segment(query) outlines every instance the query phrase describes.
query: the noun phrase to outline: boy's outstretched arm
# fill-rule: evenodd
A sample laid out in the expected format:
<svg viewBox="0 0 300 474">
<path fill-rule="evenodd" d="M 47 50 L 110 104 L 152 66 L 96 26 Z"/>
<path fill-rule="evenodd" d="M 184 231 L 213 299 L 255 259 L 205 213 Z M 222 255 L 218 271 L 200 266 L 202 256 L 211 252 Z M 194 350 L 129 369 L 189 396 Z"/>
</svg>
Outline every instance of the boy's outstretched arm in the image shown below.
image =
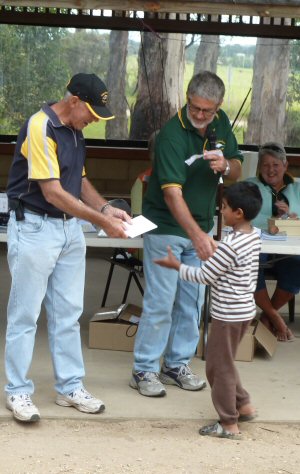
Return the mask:
<svg viewBox="0 0 300 474">
<path fill-rule="evenodd" d="M 180 266 L 180 262 L 173 254 L 169 245 L 167 248 L 168 255 L 165 257 L 161 259 L 155 259 L 154 262 L 155 263 L 161 266 L 179 271 Z"/>
</svg>

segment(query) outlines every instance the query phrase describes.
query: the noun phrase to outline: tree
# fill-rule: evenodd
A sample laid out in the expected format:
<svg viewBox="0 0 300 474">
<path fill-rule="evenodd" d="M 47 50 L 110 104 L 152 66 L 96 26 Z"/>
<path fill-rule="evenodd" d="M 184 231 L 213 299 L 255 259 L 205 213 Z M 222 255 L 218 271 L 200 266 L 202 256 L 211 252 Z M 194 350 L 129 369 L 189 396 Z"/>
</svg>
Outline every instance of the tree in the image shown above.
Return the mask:
<svg viewBox="0 0 300 474">
<path fill-rule="evenodd" d="M 126 64 L 128 45 L 128 31 L 111 31 L 109 45 L 109 65 L 106 84 L 110 93 L 109 96 L 109 105 L 112 111 L 115 116 L 114 120 L 107 121 L 106 126 L 106 138 L 121 139 L 128 139 L 128 125 L 127 112 L 128 104 L 126 98 L 126 93 L 125 89 L 126 83 Z"/>
<path fill-rule="evenodd" d="M 0 25 L 0 42 L 2 49 L 0 64 L 1 79 L 0 108 L 1 133 L 16 134 L 24 120 L 38 110 L 44 101 L 59 98 L 65 87 L 68 76 L 67 68 L 60 54 L 61 41 L 66 31 L 59 28 L 7 25 Z"/>
<path fill-rule="evenodd" d="M 299 80 L 300 60 L 300 46 L 299 41 L 292 40 L 290 44 L 291 48 L 290 63 L 290 72 L 287 96 L 287 101 L 288 105 L 287 112 L 287 131 L 286 142 L 289 146 L 300 147 L 300 119 L 297 105 L 300 100 L 300 84 Z"/>
<path fill-rule="evenodd" d="M 219 35 L 201 35 L 201 39 L 200 44 L 197 50 L 194 67 L 194 74 L 198 73 L 202 70 L 208 70 L 212 72 L 216 73 L 217 69 L 217 61 L 219 56 L 220 48 L 220 39 Z"/>
<path fill-rule="evenodd" d="M 141 34 L 141 43 L 139 53 L 138 70 L 137 98 L 133 110 L 131 123 L 130 136 L 131 139 L 148 139 L 152 132 L 162 127 L 167 120 L 175 113 L 182 104 L 185 40 L 185 34 L 159 34 L 146 32 Z"/>
<path fill-rule="evenodd" d="M 289 65 L 290 49 L 289 40 L 281 39 L 269 39 L 258 38 L 257 43 L 254 61 L 253 86 L 251 104 L 251 110 L 249 115 L 247 133 L 246 131 L 245 144 L 261 144 L 264 142 L 274 140 L 284 143 L 286 136 L 286 102 L 289 71 Z"/>
<path fill-rule="evenodd" d="M 109 52 L 109 34 L 107 33 L 103 34 L 96 30 L 76 29 L 75 32 L 68 31 L 63 44 L 63 49 L 64 59 L 70 71 L 70 76 L 80 72 L 91 73 L 95 73 L 104 80 L 108 70 Z"/>
</svg>

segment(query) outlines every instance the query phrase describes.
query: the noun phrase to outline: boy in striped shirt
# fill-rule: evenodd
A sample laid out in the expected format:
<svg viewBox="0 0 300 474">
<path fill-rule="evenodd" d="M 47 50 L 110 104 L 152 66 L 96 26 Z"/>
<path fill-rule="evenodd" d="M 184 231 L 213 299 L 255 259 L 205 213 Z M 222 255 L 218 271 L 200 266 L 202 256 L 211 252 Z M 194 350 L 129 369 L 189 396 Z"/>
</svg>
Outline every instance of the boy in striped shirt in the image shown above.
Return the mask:
<svg viewBox="0 0 300 474">
<path fill-rule="evenodd" d="M 240 433 L 238 422 L 252 420 L 255 416 L 256 412 L 250 401 L 249 393 L 242 386 L 234 361 L 238 346 L 250 323 L 256 314 L 256 307 L 253 294 L 256 288 L 261 242 L 257 233 L 251 224 L 251 220 L 255 218 L 262 206 L 262 198 L 258 187 L 248 182 L 239 182 L 230 186 L 225 190 L 221 210 L 225 225 L 232 227 L 232 231 L 221 241 L 213 256 L 209 258 L 201 268 L 187 266 L 179 262 L 168 246 L 168 256 L 155 262 L 159 265 L 179 271 L 180 278 L 189 281 L 210 285 L 212 297 L 211 310 L 212 321 L 206 356 L 206 373 L 211 389 L 212 400 L 219 417 L 220 421 L 212 425 L 202 427 L 199 432 L 202 435 L 236 439 Z"/>
</svg>

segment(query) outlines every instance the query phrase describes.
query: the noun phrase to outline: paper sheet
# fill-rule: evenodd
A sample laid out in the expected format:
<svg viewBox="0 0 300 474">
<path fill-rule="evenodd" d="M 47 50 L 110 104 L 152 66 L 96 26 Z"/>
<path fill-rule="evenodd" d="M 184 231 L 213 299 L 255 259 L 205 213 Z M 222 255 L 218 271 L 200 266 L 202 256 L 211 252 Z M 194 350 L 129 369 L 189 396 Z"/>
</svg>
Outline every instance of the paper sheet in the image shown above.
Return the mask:
<svg viewBox="0 0 300 474">
<path fill-rule="evenodd" d="M 155 228 L 157 228 L 157 225 L 152 222 L 148 219 L 141 215 L 138 216 L 132 219 L 132 224 L 125 223 L 126 228 L 125 233 L 126 233 L 128 237 L 133 238 L 145 233 Z M 101 229 L 98 233 L 98 237 L 107 237 L 107 234 L 105 233 L 103 229 Z"/>
<path fill-rule="evenodd" d="M 266 240 L 281 241 L 287 240 L 287 233 L 283 231 L 278 233 L 274 234 L 269 233 L 268 231 L 262 230 L 261 235 L 262 240 Z"/>
<path fill-rule="evenodd" d="M 127 228 L 125 232 L 126 232 L 127 236 L 132 238 L 138 236 L 147 232 L 153 229 L 157 228 L 157 225 L 153 223 L 153 222 L 141 215 L 138 216 L 132 219 L 132 224 L 129 224 L 125 223 Z"/>
<path fill-rule="evenodd" d="M 195 154 L 196 155 L 193 155 L 189 158 L 186 160 L 185 159 L 185 163 L 189 166 L 191 166 L 194 162 L 194 161 L 198 159 L 203 158 L 203 154 L 199 155 Z"/>
</svg>

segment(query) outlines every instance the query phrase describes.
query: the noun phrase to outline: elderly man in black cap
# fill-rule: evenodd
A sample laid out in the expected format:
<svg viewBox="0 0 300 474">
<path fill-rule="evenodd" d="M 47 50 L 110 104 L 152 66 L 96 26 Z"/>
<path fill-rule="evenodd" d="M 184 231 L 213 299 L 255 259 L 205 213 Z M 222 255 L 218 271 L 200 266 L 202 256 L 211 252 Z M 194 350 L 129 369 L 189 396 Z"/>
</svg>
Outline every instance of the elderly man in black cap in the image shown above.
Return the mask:
<svg viewBox="0 0 300 474">
<path fill-rule="evenodd" d="M 114 118 L 106 105 L 108 97 L 107 87 L 96 75 L 79 73 L 71 78 L 64 98 L 58 102 L 44 104 L 39 112 L 29 118 L 20 131 L 9 176 L 7 191 L 11 211 L 8 227 L 8 261 L 12 279 L 9 301 L 5 356 L 7 407 L 18 421 L 32 422 L 40 420 L 40 412 L 31 400 L 35 385 L 28 375 L 32 359 L 37 323 L 42 303 L 46 306 L 49 343 L 55 377 L 56 403 L 61 406 L 72 407 L 86 413 L 101 413 L 105 407 L 102 401 L 91 395 L 83 386 L 84 368 L 81 346 L 80 329 L 78 320 L 82 312 L 85 274 L 85 238 L 77 218 L 84 219 L 102 228 L 111 237 L 126 237 L 125 222 L 130 222 L 130 218 L 125 212 L 110 206 L 98 193 L 88 180 L 85 173 L 85 147 L 82 129 L 91 123 Z"/>
</svg>

